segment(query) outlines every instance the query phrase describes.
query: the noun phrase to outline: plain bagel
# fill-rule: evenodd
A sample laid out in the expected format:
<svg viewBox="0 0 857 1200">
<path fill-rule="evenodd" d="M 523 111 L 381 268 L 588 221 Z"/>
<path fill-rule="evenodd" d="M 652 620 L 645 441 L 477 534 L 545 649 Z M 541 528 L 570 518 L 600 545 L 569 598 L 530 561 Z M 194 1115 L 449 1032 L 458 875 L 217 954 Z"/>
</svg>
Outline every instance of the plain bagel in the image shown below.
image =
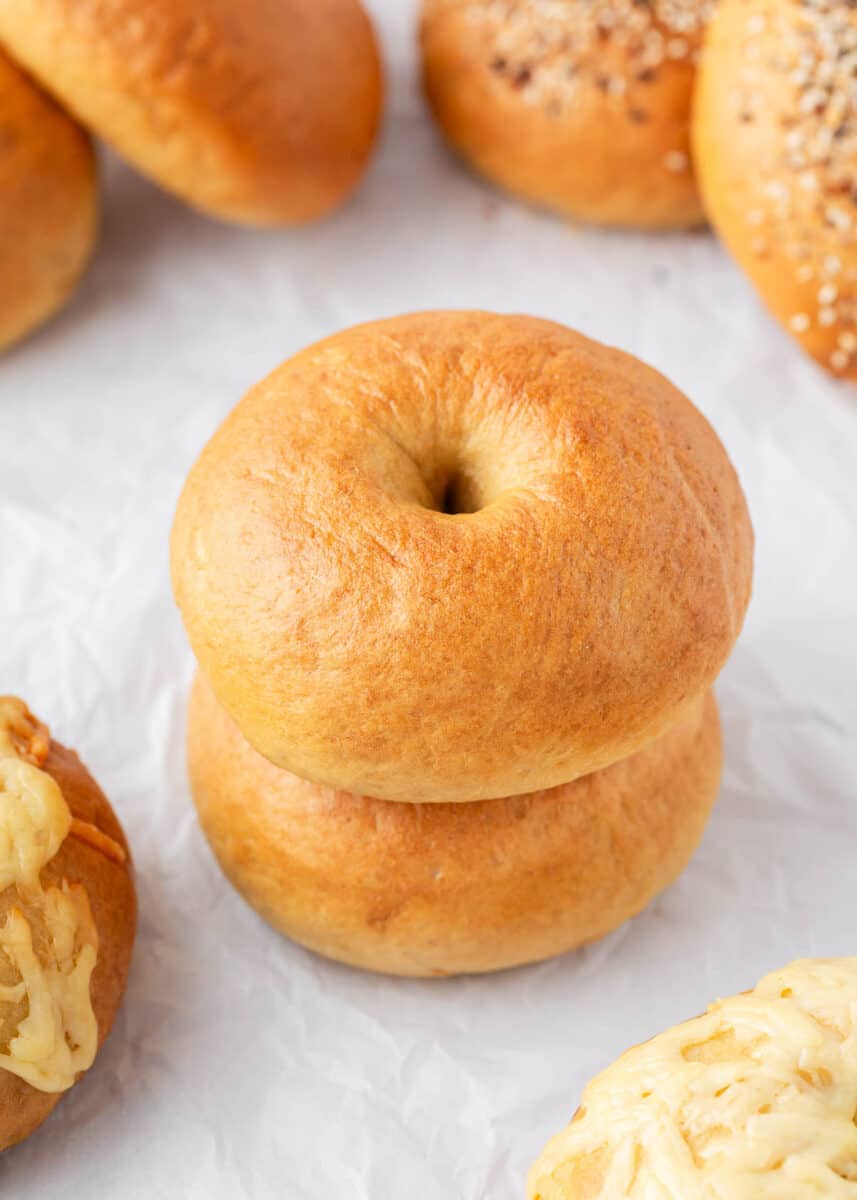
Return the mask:
<svg viewBox="0 0 857 1200">
<path fill-rule="evenodd" d="M 90 1064 L 110 1030 L 123 997 L 135 934 L 136 898 L 130 855 L 123 831 L 106 797 L 76 755 L 57 743 L 18 698 L 0 697 L 0 1151 L 32 1134 Z"/>
<path fill-rule="evenodd" d="M 696 58 L 713 0 L 562 0 L 424 0 L 421 27 L 424 86 L 436 120 L 449 142 L 484 175 L 517 195 L 575 218 L 601 224 L 655 228 L 688 227 L 705 221 L 691 161 L 689 128 Z"/>
<path fill-rule="evenodd" d="M 67 299 L 87 264 L 95 242 L 98 213 L 96 166 L 92 146 L 85 132 L 0 51 L 0 351 L 22 338 L 54 314 Z"/>
<path fill-rule="evenodd" d="M 143 172 L 209 214 L 251 225 L 276 225 L 309 220 L 323 215 L 342 201 L 355 186 L 367 162 L 379 122 L 382 86 L 378 51 L 371 24 L 358 0 L 19 0 L 0 0 L 0 42 L 74 113 Z"/>
<path fill-rule="evenodd" d="M 491 971 L 555 956 L 605 934 L 638 912 L 684 869 L 700 838 L 718 788 L 722 753 L 716 704 L 709 694 L 680 725 L 630 758 L 596 774 L 546 792 L 473 804 L 398 804 L 337 792 L 306 782 L 274 766 L 252 748 L 218 702 L 204 677 L 198 674 L 189 702 L 188 751 L 191 785 L 201 824 L 226 875 L 251 905 L 282 932 L 320 954 L 363 968 L 397 975 L 430 976 Z"/>
<path fill-rule="evenodd" d="M 752 533 L 743 494 L 724 449 L 699 411 L 660 375 L 636 360 L 546 321 L 526 317 L 457 312 L 419 314 L 361 326 L 325 340 L 294 357 L 249 393 L 217 431 L 190 473 L 178 506 L 171 545 L 174 589 L 194 651 L 218 698 L 261 754 L 303 778 L 363 795 L 417 802 L 472 801 L 542 790 L 596 770 L 634 752 L 689 714 L 712 685 L 739 632 L 751 589 Z"/>
</svg>

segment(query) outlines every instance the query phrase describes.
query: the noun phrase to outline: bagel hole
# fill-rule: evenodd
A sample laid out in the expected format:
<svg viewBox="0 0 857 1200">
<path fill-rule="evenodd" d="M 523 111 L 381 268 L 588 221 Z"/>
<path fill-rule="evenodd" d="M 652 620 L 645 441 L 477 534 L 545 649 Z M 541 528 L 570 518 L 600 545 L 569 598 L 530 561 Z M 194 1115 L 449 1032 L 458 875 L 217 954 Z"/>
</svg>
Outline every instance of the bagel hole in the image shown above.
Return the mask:
<svg viewBox="0 0 857 1200">
<path fill-rule="evenodd" d="M 479 511 L 482 506 L 482 499 L 479 495 L 475 481 L 464 473 L 459 471 L 451 473 L 447 478 L 443 486 L 438 503 L 438 511 L 451 516 L 471 514 Z"/>
</svg>

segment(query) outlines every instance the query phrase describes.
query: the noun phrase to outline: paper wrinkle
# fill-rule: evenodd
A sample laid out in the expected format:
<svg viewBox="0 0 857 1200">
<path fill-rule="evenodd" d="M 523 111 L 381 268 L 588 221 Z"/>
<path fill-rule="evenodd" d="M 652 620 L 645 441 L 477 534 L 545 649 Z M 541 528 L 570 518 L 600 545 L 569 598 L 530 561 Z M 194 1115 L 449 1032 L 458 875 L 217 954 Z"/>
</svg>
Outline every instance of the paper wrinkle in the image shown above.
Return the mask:
<svg viewBox="0 0 857 1200">
<path fill-rule="evenodd" d="M 352 203 L 326 223 L 294 232 L 252 234 L 201 219 L 112 161 L 107 165 L 104 230 L 97 258 L 76 299 L 54 323 L 0 363 L 0 691 L 19 693 L 89 765 L 117 808 L 134 851 L 140 896 L 140 928 L 127 1002 L 95 1066 L 39 1133 L 0 1161 L 0 1196 L 23 1200 L 120 1195 L 126 1200 L 514 1200 L 541 1145 L 571 1117 L 585 1082 L 628 1047 L 798 956 L 855 953 L 857 806 L 857 632 L 857 393 L 824 377 L 764 314 L 751 289 L 708 235 L 660 237 L 578 230 L 506 200 L 476 180 L 443 151 L 418 98 L 412 38 L 416 0 L 374 0 L 391 72 L 391 109 L 379 158 Z M 319 960 L 274 934 L 226 884 L 207 849 L 190 807 L 184 767 L 184 707 L 193 664 L 169 589 L 167 543 L 178 490 L 201 446 L 244 391 L 293 351 L 350 323 L 419 308 L 482 307 L 550 316 L 646 358 L 688 392 L 715 425 L 745 483 L 758 541 L 755 595 L 744 634 L 718 688 L 728 752 L 722 794 L 702 847 L 683 878 L 634 922 L 595 945 L 558 961 L 485 979 L 419 982 L 380 979 Z"/>
</svg>

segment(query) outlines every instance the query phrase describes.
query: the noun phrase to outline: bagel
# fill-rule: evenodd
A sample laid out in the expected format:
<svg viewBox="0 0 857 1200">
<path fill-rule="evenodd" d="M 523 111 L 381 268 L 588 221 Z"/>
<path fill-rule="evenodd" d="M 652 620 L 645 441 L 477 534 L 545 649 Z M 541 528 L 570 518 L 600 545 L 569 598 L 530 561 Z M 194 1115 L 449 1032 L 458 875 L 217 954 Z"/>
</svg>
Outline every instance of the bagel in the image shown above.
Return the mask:
<svg viewBox="0 0 857 1200">
<path fill-rule="evenodd" d="M 95 159 L 88 136 L 0 51 L 0 351 L 11 346 L 53 315 L 68 298 L 89 260 L 96 238 L 98 206 Z"/>
<path fill-rule="evenodd" d="M 853 1196 L 857 1178 L 857 958 L 800 961 L 767 977 L 751 992 L 715 1004 L 706 1015 L 681 1025 L 630 1051 L 588 1085 L 575 1121 L 549 1144 L 529 1174 L 528 1200 L 645 1200 L 649 1197 L 689 1200 L 807 1200 Z"/>
<path fill-rule="evenodd" d="M 600 224 L 654 228 L 692 227 L 705 220 L 691 162 L 689 129 L 696 56 L 713 0 L 552 0 L 424 0 L 421 29 L 424 88 L 436 120 L 451 145 L 488 179 L 529 201 L 581 220 Z"/>
<path fill-rule="evenodd" d="M 76 755 L 56 742 L 19 699 L 0 697 L 0 1151 L 32 1134 L 91 1063 L 109 1031 L 123 996 L 135 933 L 136 901 L 130 854 L 123 832 L 107 799 Z"/>
<path fill-rule="evenodd" d="M 699 75 L 694 124 L 694 141 L 701 185 L 711 222 L 772 313 L 810 355 L 836 376 L 857 380 L 857 97 L 854 90 L 857 9 L 845 0 L 809 4 L 788 0 L 721 0 L 711 25 Z"/>
<path fill-rule="evenodd" d="M 750 592 L 752 533 L 743 495 L 725 452 L 707 422 L 663 377 L 635 360 L 547 321 L 482 313 L 427 313 L 373 323 L 341 333 L 297 355 L 250 392 L 221 426 L 190 473 L 175 515 L 171 552 L 174 589 L 196 657 L 222 703 L 254 746 L 275 764 L 316 783 L 380 799 L 420 802 L 476 801 L 548 789 L 626 757 L 688 715 L 711 686 L 740 629 Z"/>
<path fill-rule="evenodd" d="M 146 175 L 210 215 L 249 225 L 279 225 L 319 218 L 341 202 L 358 182 L 376 137 L 383 85 L 373 30 L 359 0 L 0 0 L 0 42 L 76 115 Z"/>
<path fill-rule="evenodd" d="M 199 674 L 189 704 L 188 757 L 192 791 L 202 827 L 225 874 L 253 908 L 283 933 L 320 954 L 362 968 L 396 975 L 431 976 L 492 971 L 555 956 L 607 933 L 637 913 L 684 869 L 699 841 L 719 786 L 722 752 L 716 704 L 710 693 L 682 724 L 629 759 L 596 774 L 547 792 L 470 804 L 398 804 L 337 792 L 304 781 L 270 763 L 252 748 Z"/>
</svg>

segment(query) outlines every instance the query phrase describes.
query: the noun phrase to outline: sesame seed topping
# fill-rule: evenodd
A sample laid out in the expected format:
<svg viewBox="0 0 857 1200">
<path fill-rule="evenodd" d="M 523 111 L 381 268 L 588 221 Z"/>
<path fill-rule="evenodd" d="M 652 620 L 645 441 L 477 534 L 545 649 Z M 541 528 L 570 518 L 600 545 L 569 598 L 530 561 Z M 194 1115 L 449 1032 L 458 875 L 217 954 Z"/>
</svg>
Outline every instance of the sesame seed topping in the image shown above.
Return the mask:
<svg viewBox="0 0 857 1200">
<path fill-rule="evenodd" d="M 667 170 L 674 173 L 680 173 L 688 170 L 690 166 L 690 160 L 688 154 L 682 151 L 674 150 L 666 154 L 664 161 Z"/>
<path fill-rule="evenodd" d="M 695 63 L 703 31 L 717 0 L 435 0 L 436 5 L 463 11 L 468 19 L 482 28 L 492 72 L 520 92 L 523 102 L 544 108 L 550 114 L 558 117 L 573 107 L 579 89 L 593 85 L 617 102 L 625 98 L 628 119 L 637 123 L 646 119 L 645 92 L 666 62 Z M 608 40 L 623 52 L 624 67 L 610 66 L 617 56 L 602 53 Z M 687 164 L 667 168 L 685 171 Z"/>
<path fill-rule="evenodd" d="M 828 365 L 840 373 L 857 362 L 857 176 L 857 0 L 780 0 L 775 4 L 749 0 L 737 76 L 727 92 L 739 129 L 773 126 L 780 134 L 769 140 L 769 149 L 758 155 L 759 139 L 753 133 L 754 173 L 747 190 L 749 202 L 743 213 L 752 254 L 762 238 L 792 265 L 796 284 L 801 290 L 800 306 L 808 306 L 787 320 L 792 333 L 804 334 L 814 327 L 829 330 L 833 348 L 828 351 Z"/>
</svg>

